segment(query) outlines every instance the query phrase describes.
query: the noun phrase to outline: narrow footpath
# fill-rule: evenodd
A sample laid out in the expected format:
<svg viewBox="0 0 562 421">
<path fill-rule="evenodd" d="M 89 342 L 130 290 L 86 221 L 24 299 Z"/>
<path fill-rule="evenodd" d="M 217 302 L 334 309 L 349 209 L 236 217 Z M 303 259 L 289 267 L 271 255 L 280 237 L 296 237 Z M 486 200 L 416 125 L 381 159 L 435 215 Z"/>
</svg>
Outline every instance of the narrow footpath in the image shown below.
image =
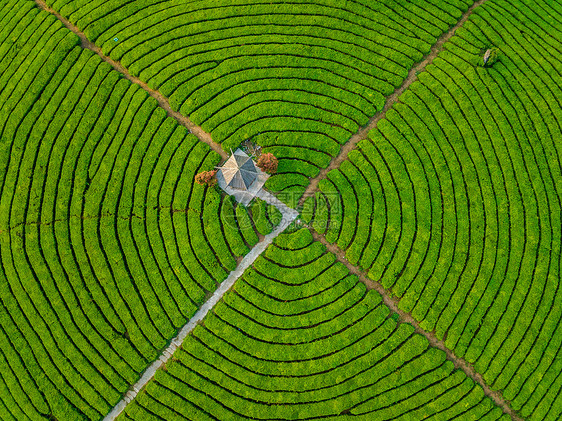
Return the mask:
<svg viewBox="0 0 562 421">
<path fill-rule="evenodd" d="M 162 351 L 160 357 L 151 364 L 143 373 L 139 380 L 134 384 L 112 410 L 106 416 L 102 421 L 113 421 L 119 416 L 130 402 L 132 402 L 137 395 L 152 379 L 158 370 L 165 365 L 195 326 L 204 319 L 207 314 L 221 299 L 224 295 L 253 263 L 264 250 L 272 243 L 274 239 L 286 229 L 297 217 L 298 213 L 281 202 L 273 195 L 267 192 L 262 189 L 257 196 L 264 200 L 270 205 L 276 206 L 282 214 L 282 219 L 280 224 L 269 234 L 264 237 L 259 243 L 255 245 L 239 264 L 219 286 L 209 299 L 203 304 L 195 314 L 179 331 L 176 337 L 172 339 L 168 347 Z"/>
<path fill-rule="evenodd" d="M 158 103 L 166 112 L 168 116 L 174 119 L 180 124 L 185 127 L 201 141 L 207 144 L 225 160 L 228 158 L 228 154 L 222 149 L 221 145 L 213 141 L 210 134 L 204 131 L 201 127 L 194 124 L 191 120 L 180 113 L 172 109 L 168 99 L 158 91 L 153 89 L 140 79 L 130 74 L 128 70 L 118 62 L 103 54 L 101 49 L 90 41 L 80 29 L 46 4 L 44 0 L 34 0 L 39 9 L 50 13 L 63 23 L 64 26 L 80 38 L 82 48 L 90 50 L 100 57 L 103 61 L 109 64 L 131 82 L 139 86 L 158 102 Z"/>
<path fill-rule="evenodd" d="M 453 363 L 455 368 L 462 370 L 467 376 L 482 387 L 485 395 L 491 399 L 499 407 L 515 421 L 524 421 L 510 406 L 508 401 L 504 399 L 501 393 L 493 390 L 490 387 L 484 380 L 481 374 L 476 371 L 472 365 L 462 358 L 457 357 L 445 344 L 442 340 L 438 339 L 433 332 L 429 332 L 420 327 L 419 323 L 409 314 L 400 309 L 398 305 L 399 301 L 397 297 L 393 296 L 385 289 L 383 285 L 368 278 L 367 275 L 356 266 L 352 265 L 345 257 L 345 252 L 336 245 L 328 242 L 324 235 L 319 234 L 311 228 L 309 228 L 315 240 L 320 242 L 326 246 L 327 250 L 333 253 L 336 257 L 338 261 L 345 265 L 352 274 L 358 276 L 359 280 L 365 284 L 368 289 L 376 290 L 382 297 L 384 303 L 390 310 L 398 315 L 400 322 L 412 325 L 417 333 L 426 337 L 430 345 L 445 352 L 447 359 Z"/>
</svg>

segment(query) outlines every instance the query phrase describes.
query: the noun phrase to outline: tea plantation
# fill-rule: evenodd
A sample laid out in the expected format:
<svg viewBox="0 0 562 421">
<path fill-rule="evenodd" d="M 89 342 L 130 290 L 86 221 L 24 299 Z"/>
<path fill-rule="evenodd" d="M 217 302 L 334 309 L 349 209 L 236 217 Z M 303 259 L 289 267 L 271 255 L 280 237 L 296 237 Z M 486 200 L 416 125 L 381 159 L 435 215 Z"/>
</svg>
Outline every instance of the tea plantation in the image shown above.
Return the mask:
<svg viewBox="0 0 562 421">
<path fill-rule="evenodd" d="M 0 0 L 0 420 L 114 420 L 111 410 L 126 402 L 117 420 L 292 420 L 333 419 L 384 420 L 556 420 L 562 418 L 562 293 L 559 289 L 562 265 L 562 2 L 550 0 L 271 0 Z M 264 186 L 300 213 L 300 218 L 279 236 L 284 216 L 281 209 L 258 197 L 246 208 L 216 186 L 197 185 L 195 175 L 221 164 L 217 148 L 161 104 L 189 118 L 227 152 L 248 140 L 279 158 L 279 169 Z M 255 259 L 166 363 L 136 391 L 134 386 L 177 334 L 231 274 L 249 259 Z M 364 127 L 372 129 L 354 148 L 341 148 Z M 387 100 L 393 107 L 380 115 Z"/>
</svg>

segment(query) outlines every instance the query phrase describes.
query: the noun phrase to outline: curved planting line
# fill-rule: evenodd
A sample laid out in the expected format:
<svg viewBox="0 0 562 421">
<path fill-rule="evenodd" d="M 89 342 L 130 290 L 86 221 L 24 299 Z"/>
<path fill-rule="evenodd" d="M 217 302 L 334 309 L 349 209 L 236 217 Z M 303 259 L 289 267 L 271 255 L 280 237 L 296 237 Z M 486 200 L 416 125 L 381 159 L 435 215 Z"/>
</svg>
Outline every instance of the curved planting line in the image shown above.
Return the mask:
<svg viewBox="0 0 562 421">
<path fill-rule="evenodd" d="M 252 218 L 261 235 L 271 230 L 275 216 L 259 201 L 250 214 L 209 190 L 193 190 L 193 173 L 217 160 L 205 147 L 163 123 L 164 113 L 155 103 L 225 158 L 224 150 L 179 112 L 208 123 L 216 137 L 231 143 L 248 136 L 274 151 L 298 142 L 303 132 L 315 137 L 298 147 L 307 151 L 306 158 L 280 157 L 280 176 L 269 181 L 276 191 L 303 191 L 307 172 L 326 166 L 326 157 L 335 156 L 329 167 L 339 171 L 321 171 L 306 190 L 318 199 L 313 205 L 313 226 L 326 235 L 317 239 L 337 243 L 351 261 L 366 269 L 388 305 L 404 318 L 412 311 L 411 323 L 475 381 L 507 414 L 519 419 L 500 394 L 491 391 L 489 384 L 517 402 L 515 408 L 537 419 L 559 416 L 560 377 L 557 368 L 559 313 L 554 305 L 558 288 L 547 281 L 560 272 L 559 243 L 560 197 L 556 181 L 562 169 L 555 140 L 560 133 L 556 69 L 560 69 L 558 33 L 549 20 L 556 6 L 511 4 L 498 0 L 478 9 L 464 32 L 447 45 L 451 48 L 434 61 L 442 45 L 484 0 L 480 0 L 457 20 L 458 7 L 428 5 L 415 11 L 426 20 L 416 30 L 437 35 L 456 22 L 387 100 L 382 110 L 337 153 L 346 136 L 377 107 L 377 101 L 400 77 L 424 48 L 401 55 L 387 34 L 373 43 L 379 54 L 363 59 L 365 36 L 353 37 L 354 53 L 344 52 L 334 38 L 299 35 L 298 41 L 277 42 L 268 53 L 250 54 L 268 38 L 254 32 L 239 37 L 234 24 L 212 42 L 179 46 L 193 38 L 171 31 L 185 28 L 178 18 L 205 13 L 167 9 L 138 19 L 135 10 L 127 24 L 114 23 L 112 14 L 130 1 L 108 11 L 103 3 L 77 8 L 75 19 L 124 62 L 137 79 L 85 38 L 77 28 L 47 7 L 93 51 L 137 86 L 121 90 L 111 111 L 92 120 L 109 136 L 99 133 L 97 145 L 64 143 L 81 133 L 81 101 L 76 101 L 66 110 L 54 103 L 48 105 L 57 119 L 39 119 L 47 104 L 38 101 L 30 114 L 19 93 L 43 79 L 34 76 L 14 82 L 14 91 L 0 92 L 24 116 L 14 129 L 24 142 L 9 155 L 6 195 L 0 234 L 6 235 L 9 250 L 0 263 L 10 276 L 1 302 L 10 318 L 3 318 L 2 333 L 15 327 L 22 336 L 28 327 L 13 314 L 27 315 L 42 328 L 36 342 L 45 341 L 48 361 L 33 362 L 28 356 L 24 367 L 38 365 L 75 412 L 95 418 L 156 351 L 201 299 L 201 290 L 210 290 L 259 239 L 254 229 L 241 227 Z M 289 346 L 290 363 L 318 364 L 326 357 L 341 356 L 349 346 L 321 349 L 318 344 L 331 338 L 351 336 L 380 308 L 375 306 L 356 319 L 368 300 L 358 301 L 351 288 L 340 297 L 347 307 L 335 310 L 336 297 L 298 313 L 308 324 L 299 324 L 273 305 L 267 311 L 246 297 L 237 301 L 229 295 L 209 320 L 207 343 L 221 339 L 229 349 L 264 363 L 280 363 L 263 348 Z M 304 419 L 326 417 L 324 404 L 376 386 L 377 382 L 327 396 L 328 385 L 301 389 L 289 382 L 269 389 L 231 372 L 218 381 L 195 351 L 154 383 L 179 399 L 185 391 L 198 396 L 207 383 L 217 396 L 230 393 L 234 406 L 214 396 L 193 398 L 187 405 L 214 419 L 234 414 L 288 420 L 301 402 L 295 395 L 311 394 Z M 430 376 L 453 370 L 444 365 L 430 367 L 424 380 L 405 379 L 405 388 L 436 391 L 442 417 L 501 416 L 481 397 L 482 391 L 460 373 L 450 384 Z M 143 386 L 236 279 L 280 231 L 280 226 L 258 243 L 110 415 L 114 417 Z M 489 75 L 473 74 L 469 69 L 479 48 L 506 35 L 518 46 Z M 112 369 L 111 357 L 90 345 L 109 327 L 131 343 L 125 375 Z M 262 261 L 288 276 L 323 262 L 319 256 L 283 263 L 289 253 L 307 248 L 281 247 Z M 68 292 L 75 269 L 86 286 L 88 271 L 104 284 L 86 288 L 96 304 L 81 304 L 105 315 L 102 324 L 71 305 L 88 297 Z M 394 404 L 381 407 L 371 396 L 330 415 L 396 416 Z M 70 39 L 51 24 L 54 37 L 36 58 L 30 58 L 31 68 L 48 69 L 43 59 Z M 307 86 L 296 90 L 310 98 L 344 95 L 322 108 L 305 99 L 283 98 L 294 79 Z M 83 75 L 72 94 L 89 100 L 97 94 L 96 75 Z M 396 395 L 395 405 L 410 405 L 390 373 L 380 378 L 393 386 L 373 396 Z M 344 9 L 367 31 L 376 20 L 364 18 L 352 0 Z M 185 66 L 187 56 L 216 54 L 216 62 L 204 62 L 200 68 Z M 112 45 L 111 32 L 118 27 L 140 42 Z M 217 215 L 232 214 L 242 234 L 226 232 Z M 297 215 L 266 192 L 261 197 L 293 220 Z M 376 77 L 361 69 L 382 54 L 392 57 L 376 68 Z M 330 105 L 355 104 L 360 96 L 366 105 L 344 112 L 330 111 Z M 286 288 L 291 283 L 256 268 L 255 273 Z M 33 406 L 39 414 L 53 413 L 44 397 Z M 384 206 L 385 218 L 366 218 L 366 210 Z M 59 362 L 64 347 L 79 355 L 77 360 Z M 144 395 L 177 416 L 184 410 Z M 89 164 L 76 183 L 73 161 Z M 423 359 L 415 354 L 393 368 L 402 369 Z M 144 165 L 149 146 L 160 141 L 160 147 Z M 220 325 L 233 335 L 222 339 L 212 328 Z M 45 99 L 60 80 L 47 78 Z M 520 29 L 519 14 L 528 15 L 533 24 Z M 298 66 L 277 65 L 289 56 L 300 62 Z M 382 286 L 405 298 L 397 305 Z M 427 410 L 422 404 L 403 413 L 419 415 Z M 295 137 L 280 140 L 269 135 L 286 131 Z M 323 296 L 317 290 L 288 302 Z M 259 83 L 268 85 L 247 95 L 248 85 Z M 23 280 L 32 278 L 39 289 L 29 291 Z M 168 15 L 171 27 L 157 26 L 160 17 Z M 147 133 L 145 148 L 135 144 L 141 133 Z M 247 66 L 249 56 L 259 56 L 259 66 Z M 49 123 L 29 133 L 35 119 Z M 410 86 L 419 72 L 432 63 L 416 85 Z M 42 130 L 57 141 L 39 142 Z M 58 170 L 49 167 L 56 156 L 62 156 Z M 89 325 L 83 332 L 76 321 L 87 318 Z M 348 153 L 376 125 L 377 131 Z M 66 241 L 74 260 L 64 260 Z M 65 180 L 86 198 L 65 189 Z M 482 376 L 447 347 L 474 364 Z M 265 3 L 244 3 L 237 6 L 268 7 Z M 535 130 L 545 137 L 543 144 L 532 137 Z M 3 135 L 15 126 L 2 121 Z M 273 68 L 282 76 L 272 78 L 265 74 Z M 224 18 L 199 20 L 209 26 Z M 283 374 L 279 378 L 295 378 L 309 374 Z M 230 4 L 216 7 L 228 16 Z M 248 286 L 268 298 L 276 295 Z M 148 85 L 162 88 L 169 100 Z M 405 340 L 396 346 L 398 355 L 405 347 Z M 277 392 L 287 393 L 286 397 L 270 399 Z M 310 279 L 297 286 L 311 289 Z M 16 360 L 11 359 L 10 371 L 15 374 Z M 311 346 L 310 355 L 301 353 L 304 346 Z M 272 410 L 264 417 L 260 404 Z M 245 14 L 225 17 L 235 22 Z M 86 390 L 83 396 L 67 385 Z M 342 75 L 348 59 L 350 74 Z M 352 324 L 340 321 L 351 314 Z M 322 317 L 331 310 L 334 320 Z M 0 76 L 11 74 L 7 65 Z M 307 51 L 293 53 L 290 46 Z M 532 44 L 545 43 L 541 51 Z M 325 291 L 336 291 L 333 283 Z"/>
</svg>

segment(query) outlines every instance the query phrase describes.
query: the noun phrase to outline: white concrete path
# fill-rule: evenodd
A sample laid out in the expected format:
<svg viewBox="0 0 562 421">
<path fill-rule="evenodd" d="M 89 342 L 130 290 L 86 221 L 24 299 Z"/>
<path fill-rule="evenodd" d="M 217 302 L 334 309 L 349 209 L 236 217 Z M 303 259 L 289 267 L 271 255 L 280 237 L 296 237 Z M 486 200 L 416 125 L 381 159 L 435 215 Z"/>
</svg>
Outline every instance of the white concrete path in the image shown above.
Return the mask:
<svg viewBox="0 0 562 421">
<path fill-rule="evenodd" d="M 281 222 L 270 234 L 266 235 L 264 239 L 254 246 L 237 267 L 219 286 L 210 298 L 206 301 L 189 321 L 183 326 L 167 348 L 163 351 L 159 358 L 150 365 L 144 372 L 139 380 L 135 383 L 118 403 L 102 421 L 112 421 L 116 419 L 130 402 L 134 399 L 143 387 L 152 379 L 159 368 L 166 364 L 178 347 L 180 347 L 187 336 L 195 327 L 198 322 L 202 321 L 207 314 L 220 300 L 227 291 L 232 287 L 235 282 L 244 272 L 271 243 L 280 234 L 297 218 L 298 212 L 290 208 L 280 201 L 272 194 L 262 189 L 256 195 L 269 204 L 277 207 L 283 216 Z"/>
<path fill-rule="evenodd" d="M 262 188 L 256 195 L 267 203 L 276 207 L 283 215 L 283 219 L 288 218 L 292 218 L 291 222 L 298 216 L 298 212 L 295 210 L 289 207 L 284 203 L 280 201 L 277 197 Z"/>
</svg>

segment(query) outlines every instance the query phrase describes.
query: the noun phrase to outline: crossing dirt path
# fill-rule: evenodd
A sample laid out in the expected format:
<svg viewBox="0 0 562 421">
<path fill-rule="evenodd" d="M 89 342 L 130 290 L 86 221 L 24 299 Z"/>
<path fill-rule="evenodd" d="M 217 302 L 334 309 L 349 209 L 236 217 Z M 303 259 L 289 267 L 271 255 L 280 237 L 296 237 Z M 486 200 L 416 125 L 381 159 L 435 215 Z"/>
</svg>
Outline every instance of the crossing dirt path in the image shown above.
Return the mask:
<svg viewBox="0 0 562 421">
<path fill-rule="evenodd" d="M 39 8 L 54 15 L 64 26 L 80 38 L 82 48 L 90 50 L 99 56 L 105 62 L 109 64 L 131 82 L 139 86 L 158 102 L 159 105 L 166 111 L 168 116 L 174 119 L 180 124 L 185 127 L 201 141 L 208 145 L 221 156 L 224 161 L 228 158 L 228 154 L 222 149 L 221 145 L 213 141 L 210 134 L 204 131 L 201 127 L 194 124 L 191 120 L 180 113 L 172 109 L 168 99 L 158 91 L 153 89 L 140 79 L 130 74 L 128 70 L 118 62 L 103 54 L 100 48 L 91 42 L 79 28 L 73 24 L 53 9 L 46 4 L 44 0 L 34 0 Z"/>
<path fill-rule="evenodd" d="M 474 10 L 479 6 L 485 3 L 488 0 L 478 0 L 465 12 L 457 23 L 450 30 L 439 37 L 437 41 L 432 47 L 429 53 L 408 72 L 408 75 L 401 85 L 390 95 L 386 99 L 383 109 L 372 117 L 366 125 L 357 132 L 342 146 L 338 155 L 332 159 L 328 167 L 322 169 L 316 177 L 312 178 L 309 184 L 299 202 L 299 205 L 303 205 L 304 201 L 318 190 L 318 184 L 322 179 L 326 177 L 328 172 L 334 169 L 337 169 L 359 142 L 367 137 L 369 132 L 376 127 L 379 121 L 384 118 L 386 114 L 399 100 L 400 95 L 411 86 L 410 85 L 417 80 L 417 75 L 425 69 L 438 55 L 443 50 L 443 46 L 468 19 Z"/>
<path fill-rule="evenodd" d="M 158 358 L 145 371 L 137 383 L 132 386 L 122 399 L 104 419 L 104 421 L 113 421 L 136 396 L 141 389 L 152 379 L 159 368 L 165 365 L 186 337 L 232 286 L 243 273 L 272 242 L 281 233 L 297 218 L 298 214 L 295 210 L 289 208 L 268 192 L 261 191 L 260 197 L 280 210 L 283 215 L 282 222 L 273 232 L 263 238 L 242 260 L 235 270 L 231 272 L 227 278 L 180 331 Z M 314 238 L 325 245 L 329 251 L 335 254 L 338 259 L 370 289 L 375 289 L 382 297 L 385 304 L 394 312 L 398 314 L 400 321 L 414 326 L 416 332 L 426 337 L 431 345 L 444 351 L 450 361 L 483 388 L 485 394 L 516 421 L 522 421 L 499 392 L 493 391 L 486 383 L 482 377 L 468 362 L 458 357 L 440 340 L 431 332 L 424 331 L 411 315 L 402 311 L 398 306 L 398 300 L 394 297 L 380 284 L 371 280 L 358 268 L 349 263 L 345 257 L 345 252 L 333 244 L 328 243 L 324 236 L 311 229 Z M 339 154 L 331 160 L 330 164 L 312 179 L 301 199 L 300 204 L 308 197 L 318 191 L 318 184 L 330 170 L 338 168 L 358 142 L 366 138 L 369 131 L 375 128 L 380 120 L 385 117 L 387 111 L 398 101 L 400 96 L 417 78 L 417 74 L 423 71 L 438 55 L 443 50 L 443 46 L 468 19 L 474 10 L 488 0 L 477 0 L 462 16 L 455 26 L 439 38 L 425 57 L 410 70 L 407 77 L 400 86 L 388 97 L 382 110 L 370 119 L 368 123 L 350 138 L 342 147 Z M 118 62 L 103 54 L 100 48 L 88 40 L 86 36 L 73 24 L 50 7 L 42 0 L 34 0 L 39 8 L 52 14 L 80 39 L 83 48 L 91 50 L 128 80 L 138 85 L 154 98 L 167 113 L 171 117 L 218 153 L 225 160 L 228 156 L 219 144 L 212 140 L 211 135 L 180 113 L 172 109 L 167 98 L 130 73 Z"/>
</svg>

